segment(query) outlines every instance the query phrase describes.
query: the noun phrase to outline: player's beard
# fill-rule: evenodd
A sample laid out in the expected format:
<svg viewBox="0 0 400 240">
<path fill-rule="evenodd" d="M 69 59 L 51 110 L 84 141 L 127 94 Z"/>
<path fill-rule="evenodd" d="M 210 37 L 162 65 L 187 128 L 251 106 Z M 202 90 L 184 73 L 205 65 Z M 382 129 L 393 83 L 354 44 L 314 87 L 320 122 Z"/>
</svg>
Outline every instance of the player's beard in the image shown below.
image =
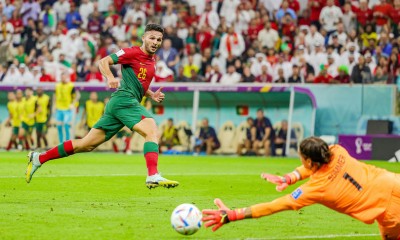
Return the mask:
<svg viewBox="0 0 400 240">
<path fill-rule="evenodd" d="M 147 52 L 151 54 L 155 54 L 156 50 L 157 52 L 158 46 L 154 47 L 153 46 L 155 45 L 151 44 L 146 44 L 146 48 Z"/>
</svg>

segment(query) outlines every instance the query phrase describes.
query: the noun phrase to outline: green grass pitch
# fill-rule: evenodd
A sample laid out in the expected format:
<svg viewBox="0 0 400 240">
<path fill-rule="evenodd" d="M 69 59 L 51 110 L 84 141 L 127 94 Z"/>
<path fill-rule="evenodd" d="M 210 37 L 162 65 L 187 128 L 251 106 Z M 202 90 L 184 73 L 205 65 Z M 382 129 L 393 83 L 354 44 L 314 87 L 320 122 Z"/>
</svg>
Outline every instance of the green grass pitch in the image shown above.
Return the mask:
<svg viewBox="0 0 400 240">
<path fill-rule="evenodd" d="M 93 153 L 81 154 L 60 160 L 47 163 L 36 174 L 30 184 L 25 183 L 24 174 L 26 163 L 26 153 L 9 153 L 1 152 L 0 157 L 0 239 L 172 239 L 333 239 L 380 239 L 377 224 L 367 225 L 318 205 L 305 208 L 298 212 L 292 211 L 283 212 L 267 217 L 231 223 L 214 233 L 209 229 L 202 228 L 194 235 L 187 237 L 180 235 L 173 230 L 170 223 L 171 211 L 180 203 L 193 203 L 201 209 L 214 208 L 213 199 L 218 196 L 230 207 L 243 207 L 262 202 L 269 201 L 290 192 L 297 186 L 293 186 L 283 193 L 276 192 L 274 186 L 262 180 L 259 176 L 262 171 L 279 174 L 290 171 L 301 163 L 296 159 L 264 158 L 217 156 L 204 157 L 180 156 L 160 156 L 159 169 L 165 177 L 180 181 L 181 185 L 175 189 L 167 189 L 159 188 L 150 190 L 145 187 L 146 166 L 142 155 L 125 156 L 108 153 Z M 400 165 L 374 161 L 369 163 L 400 173 Z"/>
</svg>

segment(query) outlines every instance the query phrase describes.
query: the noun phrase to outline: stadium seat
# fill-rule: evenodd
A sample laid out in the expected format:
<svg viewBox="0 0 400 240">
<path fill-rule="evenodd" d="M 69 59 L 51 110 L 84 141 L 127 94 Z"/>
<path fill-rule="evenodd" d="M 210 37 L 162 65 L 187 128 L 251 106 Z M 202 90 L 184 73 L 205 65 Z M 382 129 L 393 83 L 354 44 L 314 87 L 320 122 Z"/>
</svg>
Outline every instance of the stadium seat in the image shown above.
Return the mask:
<svg viewBox="0 0 400 240">
<path fill-rule="evenodd" d="M 0 139 L 0 148 L 6 148 L 8 144 L 8 142 L 11 136 L 12 131 L 12 127 L 7 127 L 6 125 L 6 121 L 3 121 L 0 125 L 0 134 L 1 138 Z"/>
<path fill-rule="evenodd" d="M 218 132 L 218 138 L 220 142 L 220 148 L 215 152 L 217 153 L 228 154 L 232 154 L 236 152 L 237 146 L 236 133 L 236 129 L 234 123 L 231 121 L 226 121 L 221 127 Z"/>
<path fill-rule="evenodd" d="M 178 151 L 189 151 L 191 146 L 190 136 L 189 135 L 190 128 L 189 124 L 185 121 L 180 121 L 176 127 L 178 131 L 178 137 L 181 144 L 177 146 L 175 146 L 171 149 Z"/>
</svg>

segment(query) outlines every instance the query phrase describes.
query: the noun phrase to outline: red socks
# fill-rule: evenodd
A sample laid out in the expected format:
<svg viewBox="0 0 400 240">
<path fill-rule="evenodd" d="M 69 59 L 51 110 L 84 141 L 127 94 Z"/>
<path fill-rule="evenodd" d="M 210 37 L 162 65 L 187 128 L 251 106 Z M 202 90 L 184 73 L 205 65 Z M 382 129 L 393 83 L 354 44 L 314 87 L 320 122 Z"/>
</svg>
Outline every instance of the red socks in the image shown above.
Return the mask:
<svg viewBox="0 0 400 240">
<path fill-rule="evenodd" d="M 50 160 L 66 157 L 75 153 L 73 148 L 72 141 L 70 140 L 68 140 L 53 148 L 39 155 L 39 160 L 41 164 L 42 164 Z"/>
<path fill-rule="evenodd" d="M 144 155 L 146 160 L 146 164 L 148 171 L 148 176 L 154 175 L 154 174 L 158 173 L 157 167 L 158 159 L 158 151 L 159 147 L 157 143 L 153 142 L 145 142 L 144 147 Z"/>
</svg>

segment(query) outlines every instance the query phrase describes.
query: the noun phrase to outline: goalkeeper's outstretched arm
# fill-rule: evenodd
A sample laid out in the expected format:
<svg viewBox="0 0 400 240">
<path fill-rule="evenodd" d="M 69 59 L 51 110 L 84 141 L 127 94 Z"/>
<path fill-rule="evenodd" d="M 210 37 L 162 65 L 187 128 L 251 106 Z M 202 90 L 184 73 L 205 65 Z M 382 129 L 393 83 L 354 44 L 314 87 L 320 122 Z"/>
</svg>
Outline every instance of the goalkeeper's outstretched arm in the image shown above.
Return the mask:
<svg viewBox="0 0 400 240">
<path fill-rule="evenodd" d="M 261 173 L 261 177 L 267 181 L 273 183 L 277 185 L 276 188 L 277 191 L 282 191 L 288 187 L 288 186 L 296 183 L 297 181 L 302 180 L 309 178 L 312 173 L 312 171 L 304 167 L 304 165 L 302 165 L 298 167 L 293 171 L 284 175 L 285 176 L 279 176 L 271 174 L 265 173 Z"/>
</svg>

